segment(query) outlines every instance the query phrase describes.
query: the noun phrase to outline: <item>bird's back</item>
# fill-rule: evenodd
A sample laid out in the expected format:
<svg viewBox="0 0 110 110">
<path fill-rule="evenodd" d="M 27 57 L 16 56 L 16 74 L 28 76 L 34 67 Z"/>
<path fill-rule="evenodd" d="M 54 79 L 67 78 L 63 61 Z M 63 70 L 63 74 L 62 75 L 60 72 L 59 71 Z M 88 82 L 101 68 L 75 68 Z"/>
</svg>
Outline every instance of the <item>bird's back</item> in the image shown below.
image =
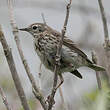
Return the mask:
<svg viewBox="0 0 110 110">
<path fill-rule="evenodd" d="M 80 56 L 82 56 L 85 60 L 86 58 L 87 62 L 91 63 L 92 65 L 92 63 L 88 58 L 86 54 L 80 49 L 77 47 L 77 46 L 72 40 L 65 36 L 63 41 L 63 45 L 69 48 L 74 51 Z M 61 37 L 63 35 L 61 33 L 55 30 L 48 26 L 48 31 L 52 34 L 57 37 Z"/>
</svg>

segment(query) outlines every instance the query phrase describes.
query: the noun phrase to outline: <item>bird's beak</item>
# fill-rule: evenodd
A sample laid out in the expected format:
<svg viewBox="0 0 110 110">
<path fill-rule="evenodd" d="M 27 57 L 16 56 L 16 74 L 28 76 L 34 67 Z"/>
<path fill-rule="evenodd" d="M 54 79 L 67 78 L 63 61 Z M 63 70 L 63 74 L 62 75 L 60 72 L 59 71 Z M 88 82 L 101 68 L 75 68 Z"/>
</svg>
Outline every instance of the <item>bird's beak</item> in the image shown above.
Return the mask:
<svg viewBox="0 0 110 110">
<path fill-rule="evenodd" d="M 28 31 L 28 28 L 20 28 L 22 29 L 18 29 L 21 31 Z"/>
</svg>

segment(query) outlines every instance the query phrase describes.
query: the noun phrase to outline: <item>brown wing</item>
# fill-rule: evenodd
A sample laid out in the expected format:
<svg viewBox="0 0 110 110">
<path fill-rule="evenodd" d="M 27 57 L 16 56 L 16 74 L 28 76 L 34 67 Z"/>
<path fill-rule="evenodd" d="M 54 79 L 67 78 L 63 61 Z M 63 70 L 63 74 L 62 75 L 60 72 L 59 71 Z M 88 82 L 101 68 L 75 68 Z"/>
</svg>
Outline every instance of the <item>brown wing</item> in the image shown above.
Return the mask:
<svg viewBox="0 0 110 110">
<path fill-rule="evenodd" d="M 63 45 L 64 45 L 71 49 L 72 50 L 73 50 L 77 53 L 84 58 L 90 63 L 92 63 L 87 57 L 87 56 L 84 52 L 79 49 L 73 41 L 66 37 L 65 37 L 63 41 Z M 49 31 L 54 35 L 57 37 L 61 37 L 61 33 L 57 31 L 52 29 L 53 28 L 48 27 Z"/>
<path fill-rule="evenodd" d="M 78 48 L 74 42 L 66 37 L 65 37 L 63 41 L 63 44 L 73 50 L 80 55 L 85 58 L 87 58 L 87 55 Z"/>
<path fill-rule="evenodd" d="M 65 37 L 63 41 L 63 44 L 72 50 L 73 50 L 77 53 L 84 58 L 90 63 L 92 63 L 88 58 L 86 54 L 77 47 L 74 42 L 66 37 Z"/>
</svg>

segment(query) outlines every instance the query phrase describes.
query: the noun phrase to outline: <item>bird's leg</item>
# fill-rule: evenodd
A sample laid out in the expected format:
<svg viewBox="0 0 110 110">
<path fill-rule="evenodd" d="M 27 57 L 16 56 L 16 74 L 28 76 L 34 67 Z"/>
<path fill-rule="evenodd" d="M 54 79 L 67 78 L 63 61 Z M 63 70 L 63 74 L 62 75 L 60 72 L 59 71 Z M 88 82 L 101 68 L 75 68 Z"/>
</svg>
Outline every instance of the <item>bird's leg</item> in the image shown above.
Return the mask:
<svg viewBox="0 0 110 110">
<path fill-rule="evenodd" d="M 56 90 L 63 84 L 64 80 L 63 76 L 62 75 L 62 74 L 59 75 L 60 79 L 60 82 L 56 88 Z"/>
<path fill-rule="evenodd" d="M 62 74 L 59 75 L 60 79 L 60 82 L 56 88 L 55 87 L 55 91 L 63 84 L 64 80 L 63 76 L 62 75 Z M 47 98 L 46 102 L 50 103 L 49 102 L 50 98 L 50 94 Z M 53 104 L 55 104 L 55 101 L 53 101 Z"/>
</svg>

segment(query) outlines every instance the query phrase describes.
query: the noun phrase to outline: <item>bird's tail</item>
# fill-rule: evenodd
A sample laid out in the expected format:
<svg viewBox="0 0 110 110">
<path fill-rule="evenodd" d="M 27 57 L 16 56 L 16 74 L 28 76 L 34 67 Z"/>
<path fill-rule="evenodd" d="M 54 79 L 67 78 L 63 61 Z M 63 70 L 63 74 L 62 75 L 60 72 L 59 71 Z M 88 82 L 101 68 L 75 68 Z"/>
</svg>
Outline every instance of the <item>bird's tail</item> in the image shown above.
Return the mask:
<svg viewBox="0 0 110 110">
<path fill-rule="evenodd" d="M 94 64 L 89 64 L 88 67 L 96 71 L 106 71 L 104 67 Z"/>
</svg>

